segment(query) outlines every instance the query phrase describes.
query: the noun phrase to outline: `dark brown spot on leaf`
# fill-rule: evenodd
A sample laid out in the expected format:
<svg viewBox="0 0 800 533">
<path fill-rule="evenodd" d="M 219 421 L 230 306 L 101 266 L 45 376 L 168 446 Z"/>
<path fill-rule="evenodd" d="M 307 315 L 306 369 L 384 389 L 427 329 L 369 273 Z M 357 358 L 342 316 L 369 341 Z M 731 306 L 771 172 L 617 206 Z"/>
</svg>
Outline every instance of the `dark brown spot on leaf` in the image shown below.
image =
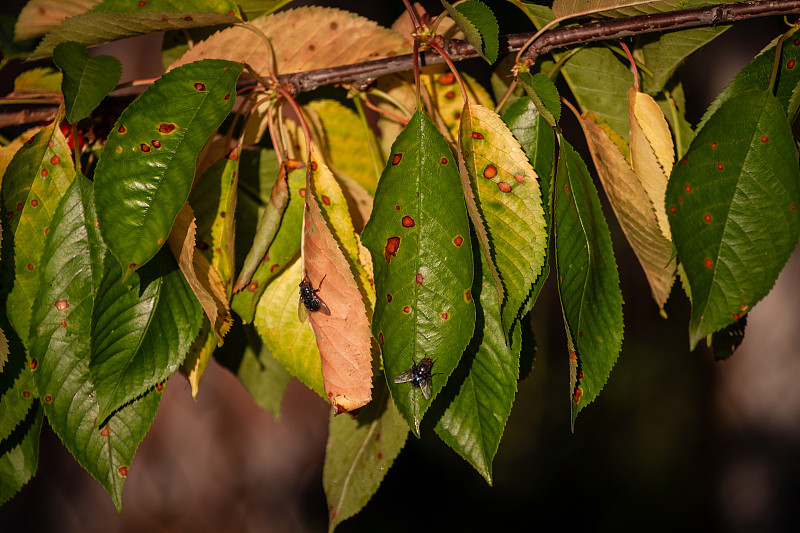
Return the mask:
<svg viewBox="0 0 800 533">
<path fill-rule="evenodd" d="M 270 273 L 274 273 L 279 267 L 279 264 L 272 264 L 270 268 Z"/>
<path fill-rule="evenodd" d="M 404 306 L 402 310 L 403 313 L 405 314 L 409 314 L 411 310 L 409 306 Z"/>
<path fill-rule="evenodd" d="M 456 95 L 454 91 L 449 91 L 444 94 L 446 99 L 451 100 L 455 98 L 456 96 Z"/>
<path fill-rule="evenodd" d="M 146 143 L 141 143 L 140 148 L 142 152 L 147 153 L 151 150 L 150 146 Z"/>
<path fill-rule="evenodd" d="M 573 398 L 573 402 L 577 404 L 579 401 L 582 394 L 582 392 L 581 388 L 576 388 Z"/>
<path fill-rule="evenodd" d="M 28 270 L 32 270 L 34 269 L 34 265 L 31 263 L 30 262 L 27 266 Z"/>
<path fill-rule="evenodd" d="M 402 158 L 402 154 L 398 154 L 400 153 L 394 155 L 392 161 L 392 165 L 398 165 Z"/>
<path fill-rule="evenodd" d="M 251 281 L 247 286 L 247 290 L 252 293 L 253 292 L 257 289 L 258 285 L 258 282 L 256 281 Z"/>
<path fill-rule="evenodd" d="M 463 238 L 459 235 L 458 235 L 453 239 L 453 243 L 458 247 L 460 247 L 461 246 L 463 242 Z"/>
<path fill-rule="evenodd" d="M 128 468 L 125 466 L 121 466 L 118 468 L 118 472 L 121 477 L 126 477 L 128 474 Z"/>
<path fill-rule="evenodd" d="M 485 167 L 485 168 L 483 172 L 483 176 L 488 179 L 490 179 L 494 178 L 497 174 L 497 169 L 494 165 L 490 164 Z"/>
<path fill-rule="evenodd" d="M 160 141 L 156 139 L 155 140 L 151 140 L 152 146 L 157 149 L 161 148 L 162 145 Z"/>
<path fill-rule="evenodd" d="M 385 251 L 384 256 L 387 263 L 391 263 L 391 257 L 396 256 L 400 243 L 400 237 L 395 236 L 388 239 L 385 247 Z"/>
<path fill-rule="evenodd" d="M 55 308 L 59 311 L 64 311 L 69 308 L 69 304 L 67 299 L 62 299 L 55 301 Z"/>
<path fill-rule="evenodd" d="M 526 177 L 522 174 L 515 174 L 514 176 L 515 180 L 519 183 L 523 183 L 524 181 L 524 177 Z"/>
<path fill-rule="evenodd" d="M 446 312 L 444 312 L 441 314 L 441 318 L 444 320 L 448 320 L 449 316 L 450 315 Z"/>
<path fill-rule="evenodd" d="M 674 205 L 672 206 L 670 206 L 669 210 L 671 214 L 675 214 L 676 213 L 676 209 Z"/>
<path fill-rule="evenodd" d="M 469 302 L 470 300 L 471 302 L 471 290 L 469 289 L 468 288 L 465 292 L 465 300 Z"/>
<path fill-rule="evenodd" d="M 481 140 L 485 138 L 483 134 L 478 132 L 472 132 L 472 138 L 474 139 Z"/>
<path fill-rule="evenodd" d="M 118 133 L 122 134 L 126 133 L 126 129 L 124 125 L 120 125 L 118 129 Z"/>
<path fill-rule="evenodd" d="M 712 149 L 716 149 L 717 145 L 717 142 L 712 142 L 711 147 Z"/>
<path fill-rule="evenodd" d="M 168 134 L 174 131 L 177 127 L 177 125 L 172 123 L 161 123 L 159 126 L 158 131 L 163 134 Z"/>
<path fill-rule="evenodd" d="M 22 211 L 24 204 L 22 202 L 18 202 L 17 206 L 17 210 L 20 211 Z"/>
<path fill-rule="evenodd" d="M 129 265 L 129 269 L 132 269 L 136 267 L 136 263 L 130 263 Z"/>
<path fill-rule="evenodd" d="M 229 100 L 230 96 L 230 93 L 229 93 L 224 96 L 224 100 Z"/>
<path fill-rule="evenodd" d="M 790 59 L 787 63 L 787 68 L 789 69 L 793 69 L 795 65 L 795 59 Z"/>
<path fill-rule="evenodd" d="M 423 284 L 424 279 L 422 274 L 421 273 L 417 273 L 416 275 L 416 279 L 415 280 L 418 285 L 422 286 Z"/>
<path fill-rule="evenodd" d="M 200 82 L 195 82 L 193 85 L 196 90 L 201 91 L 206 91 L 206 86 L 204 83 Z"/>
<path fill-rule="evenodd" d="M 441 159 L 441 163 L 442 165 L 446 165 L 448 161 L 449 160 L 445 157 L 442 157 Z"/>
<path fill-rule="evenodd" d="M 498 182 L 498 186 L 499 190 L 505 193 L 508 193 L 512 191 L 512 186 L 509 184 L 505 182 Z"/>
<path fill-rule="evenodd" d="M 321 199 L 324 205 L 329 206 L 331 205 L 331 201 L 329 197 L 325 195 L 323 195 L 322 194 Z"/>
<path fill-rule="evenodd" d="M 415 226 L 415 222 L 413 218 L 407 215 L 402 218 L 401 222 L 404 227 L 409 228 Z"/>
<path fill-rule="evenodd" d="M 318 167 L 318 165 L 316 161 L 312 161 L 310 166 L 311 166 L 312 171 L 317 171 Z"/>
<path fill-rule="evenodd" d="M 692 192 L 692 188 L 690 184 L 686 184 L 684 188 L 685 192 L 688 194 Z"/>
<path fill-rule="evenodd" d="M 52 400 L 52 396 L 50 395 L 46 395 L 44 399 L 46 403 L 50 403 Z"/>
<path fill-rule="evenodd" d="M 387 293 L 386 297 L 387 301 L 387 303 L 391 303 L 391 302 L 393 298 L 392 294 L 388 293 Z"/>
<path fill-rule="evenodd" d="M 24 398 L 29 398 L 31 394 L 30 391 L 26 391 L 28 390 L 22 392 Z"/>
<path fill-rule="evenodd" d="M 49 173 L 48 170 L 43 168 L 40 173 L 42 177 L 47 177 Z"/>
<path fill-rule="evenodd" d="M 384 337 L 382 332 L 379 332 L 378 337 L 379 342 L 382 346 L 384 343 Z"/>
<path fill-rule="evenodd" d="M 761 140 L 762 143 L 767 143 L 769 139 L 768 138 L 767 136 L 762 136 L 760 140 Z"/>
<path fill-rule="evenodd" d="M 163 391 L 164 387 L 164 383 L 160 383 L 156 385 L 156 390 L 159 392 Z"/>
<path fill-rule="evenodd" d="M 717 165 L 717 169 L 721 171 L 724 169 L 723 163 L 721 162 L 720 161 Z"/>
<path fill-rule="evenodd" d="M 34 370 L 36 369 L 38 365 L 38 361 L 36 359 L 32 359 L 29 365 L 30 370 Z"/>
<path fill-rule="evenodd" d="M 53 166 L 58 165 L 61 163 L 61 158 L 57 155 L 55 155 L 51 157 L 50 162 Z"/>
<path fill-rule="evenodd" d="M 338 29 L 338 23 L 336 22 L 332 22 L 330 25 L 330 29 L 334 31 Z"/>
</svg>

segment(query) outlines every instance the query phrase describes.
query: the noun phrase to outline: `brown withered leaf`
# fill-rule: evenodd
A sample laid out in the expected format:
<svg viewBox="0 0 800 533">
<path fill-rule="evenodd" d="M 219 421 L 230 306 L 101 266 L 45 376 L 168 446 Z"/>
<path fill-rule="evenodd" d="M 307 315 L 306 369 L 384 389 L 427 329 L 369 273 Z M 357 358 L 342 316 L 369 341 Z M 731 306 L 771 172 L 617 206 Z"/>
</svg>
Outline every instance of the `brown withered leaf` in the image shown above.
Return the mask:
<svg viewBox="0 0 800 533">
<path fill-rule="evenodd" d="M 219 345 L 232 324 L 232 318 L 225 290 L 219 275 L 212 267 L 209 262 L 195 247 L 196 222 L 193 211 L 188 204 L 184 204 L 175 221 L 168 239 L 168 244 L 191 288 L 204 310 L 211 324 Z"/>
<path fill-rule="evenodd" d="M 581 122 L 594 163 L 607 197 L 627 238 L 646 274 L 653 297 L 660 309 L 663 307 L 669 295 L 675 276 L 676 262 L 673 256 L 673 247 L 671 241 L 662 234 L 653 205 L 647 192 L 614 142 L 602 127 L 593 121 L 591 113 L 584 113 Z"/>
<path fill-rule="evenodd" d="M 309 6 L 289 10 L 262 17 L 248 23 L 253 29 L 237 26 L 220 31 L 195 46 L 171 65 L 167 70 L 201 59 L 213 58 L 244 62 L 261 75 L 268 75 L 271 55 L 265 44 L 256 33 L 261 32 L 269 37 L 277 60 L 277 73 L 284 74 L 320 68 L 326 68 L 409 52 L 409 46 L 399 34 L 372 21 L 353 13 L 332 8 Z"/>
<path fill-rule="evenodd" d="M 67 2 L 60 0 L 31 0 L 21 10 L 15 26 L 15 41 L 20 41 L 43 35 L 56 27 L 66 18 L 84 13 L 101 1 L 99 0 L 71 0 Z"/>
<path fill-rule="evenodd" d="M 371 333 L 365 304 L 347 258 L 327 223 L 311 187 L 307 187 L 304 220 L 302 252 L 304 276 L 308 276 L 313 288 L 320 288 L 316 295 L 329 307 L 330 315 L 320 311 L 307 313 L 309 321 L 316 337 L 320 354 L 326 395 L 337 412 L 352 411 L 371 401 L 372 376 L 371 359 Z"/>
</svg>

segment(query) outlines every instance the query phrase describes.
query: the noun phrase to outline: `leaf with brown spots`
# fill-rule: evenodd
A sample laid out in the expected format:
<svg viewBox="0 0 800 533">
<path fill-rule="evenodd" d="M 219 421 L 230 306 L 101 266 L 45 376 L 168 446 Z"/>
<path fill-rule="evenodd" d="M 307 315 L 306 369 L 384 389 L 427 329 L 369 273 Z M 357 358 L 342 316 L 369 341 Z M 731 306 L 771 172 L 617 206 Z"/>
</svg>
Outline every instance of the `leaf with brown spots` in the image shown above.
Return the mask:
<svg viewBox="0 0 800 533">
<path fill-rule="evenodd" d="M 611 206 L 629 243 L 633 249 L 647 277 L 653 297 L 661 310 L 668 299 L 675 277 L 676 262 L 674 258 L 672 242 L 661 232 L 655 210 L 647 192 L 620 151 L 604 129 L 592 120 L 595 115 L 585 112 L 581 124 L 599 177 Z"/>
<path fill-rule="evenodd" d="M 689 330 L 690 347 L 694 348 L 701 339 L 739 320 L 771 290 L 780 272 L 796 246 L 800 232 L 800 173 L 798 169 L 796 147 L 782 104 L 771 92 L 756 89 L 739 93 L 724 101 L 697 134 L 684 158 L 675 165 L 667 187 L 665 208 L 668 213 L 673 239 L 690 288 L 692 308 Z"/>
<path fill-rule="evenodd" d="M 218 273 L 196 247 L 195 235 L 196 225 L 193 209 L 186 203 L 179 213 L 167 241 L 171 251 L 191 288 L 201 305 L 212 326 L 213 331 L 219 344 L 223 343 L 223 338 L 230 328 L 232 321 L 226 293 Z"/>
<path fill-rule="evenodd" d="M 330 314 L 307 311 L 308 319 L 316 338 L 320 353 L 326 396 L 338 412 L 354 410 L 368 403 L 372 398 L 371 335 L 366 305 L 363 296 L 365 278 L 354 276 L 355 260 L 358 256 L 358 245 L 344 196 L 327 168 L 319 161 L 312 161 L 308 174 L 303 229 L 302 257 L 303 267 L 303 278 L 308 277 L 314 289 L 320 289 L 316 294 L 328 307 Z"/>
<path fill-rule="evenodd" d="M 501 323 L 506 336 L 508 336 L 523 304 L 528 297 L 544 265 L 547 242 L 547 232 L 538 177 L 519 144 L 501 118 L 488 108 L 473 104 L 465 107 L 461 119 L 460 146 L 480 220 L 474 221 L 474 225 L 485 224 L 487 239 L 479 239 L 484 255 L 496 273 L 495 279 L 502 318 Z"/>
<path fill-rule="evenodd" d="M 421 420 L 457 365 L 473 333 L 475 321 L 475 308 L 471 293 L 473 282 L 473 259 L 469 221 L 456 162 L 447 142 L 428 117 L 418 111 L 395 142 L 379 182 L 372 215 L 362 235 L 363 243 L 371 252 L 375 278 L 376 300 L 372 329 L 382 348 L 385 374 L 396 405 L 417 436 Z M 427 357 L 433 359 L 434 371 L 431 399 L 425 398 L 419 389 L 407 383 L 394 383 L 395 377 Z"/>
<path fill-rule="evenodd" d="M 64 19 L 84 13 L 102 1 L 100 0 L 71 0 L 67 2 L 60 0 L 29 0 L 21 10 L 17 19 L 14 31 L 14 41 L 22 41 L 43 35 L 59 25 Z"/>
<path fill-rule="evenodd" d="M 410 48 L 400 35 L 356 14 L 337 9 L 314 6 L 292 9 L 259 18 L 245 24 L 268 36 L 277 59 L 277 71 L 281 74 L 337 66 L 409 52 Z M 167 71 L 203 58 L 216 58 L 245 63 L 261 75 L 269 75 L 271 53 L 252 30 L 242 27 L 231 27 L 215 34 L 195 46 L 170 66 Z"/>
</svg>

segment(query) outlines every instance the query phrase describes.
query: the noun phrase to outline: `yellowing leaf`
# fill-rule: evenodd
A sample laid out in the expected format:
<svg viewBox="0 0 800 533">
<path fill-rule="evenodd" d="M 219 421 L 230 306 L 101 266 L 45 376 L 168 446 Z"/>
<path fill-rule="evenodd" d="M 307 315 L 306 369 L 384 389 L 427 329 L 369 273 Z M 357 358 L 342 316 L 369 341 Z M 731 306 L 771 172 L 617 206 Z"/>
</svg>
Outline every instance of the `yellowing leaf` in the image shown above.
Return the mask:
<svg viewBox="0 0 800 533">
<path fill-rule="evenodd" d="M 102 0 L 30 0 L 22 9 L 17 20 L 15 28 L 15 41 L 20 41 L 43 35 L 56 27 L 66 18 L 86 12 Z"/>
<path fill-rule="evenodd" d="M 18 150 L 38 132 L 43 127 L 37 126 L 27 130 L 5 146 L 0 146 L 0 185 L 2 182 L 2 178 L 9 164 Z"/>
<path fill-rule="evenodd" d="M 591 120 L 589 113 L 585 113 L 581 122 L 594 163 L 607 197 L 627 238 L 646 274 L 653 297 L 660 309 L 664 307 L 674 281 L 676 262 L 673 257 L 673 247 L 671 241 L 662 234 L 653 205 L 645 189 L 616 145 L 601 126 Z"/>
<path fill-rule="evenodd" d="M 230 328 L 232 320 L 226 294 L 218 273 L 213 269 L 208 261 L 195 246 L 196 224 L 193 211 L 188 204 L 184 204 L 176 219 L 168 239 L 168 244 L 194 294 L 197 298 L 210 321 L 219 344 L 221 345 L 224 336 Z"/>
<path fill-rule="evenodd" d="M 630 124 L 631 165 L 635 174 L 644 187 L 654 207 L 661 231 L 667 239 L 671 241 L 669 224 L 664 206 L 667 183 L 675 158 L 672 139 L 668 125 L 660 108 L 653 98 L 632 88 L 628 91 L 628 101 Z"/>
<path fill-rule="evenodd" d="M 272 55 L 258 32 L 268 35 L 277 60 L 277 71 L 282 74 L 341 65 L 408 52 L 408 47 L 400 35 L 369 20 L 349 12 L 331 8 L 311 6 L 284 11 L 259 18 L 246 24 L 254 29 L 238 26 L 220 31 L 192 48 L 168 68 L 170 70 L 180 65 L 207 58 L 217 58 L 246 63 L 260 74 L 267 76 Z"/>
</svg>

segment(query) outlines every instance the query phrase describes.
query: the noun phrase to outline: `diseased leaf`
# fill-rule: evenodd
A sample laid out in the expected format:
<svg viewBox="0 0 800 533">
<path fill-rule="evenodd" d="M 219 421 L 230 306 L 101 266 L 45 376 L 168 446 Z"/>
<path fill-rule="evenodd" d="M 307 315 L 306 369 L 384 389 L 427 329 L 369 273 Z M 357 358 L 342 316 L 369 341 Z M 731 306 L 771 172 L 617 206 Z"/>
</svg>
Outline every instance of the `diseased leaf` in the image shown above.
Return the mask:
<svg viewBox="0 0 800 533">
<path fill-rule="evenodd" d="M 39 94 L 43 92 L 50 92 L 57 93 L 61 91 L 62 75 L 60 71 L 51 67 L 39 67 L 20 73 L 14 80 L 14 94 L 28 94 L 32 93 Z"/>
<path fill-rule="evenodd" d="M 198 156 L 205 143 L 229 112 L 235 99 L 235 83 L 243 67 L 239 64 L 214 60 L 195 63 L 166 74 L 158 80 L 125 110 L 114 126 L 96 169 L 95 190 L 98 219 L 103 238 L 110 250 L 126 269 L 125 277 L 151 259 L 167 239 L 174 220 L 188 197 L 193 180 Z"/>
<path fill-rule="evenodd" d="M 455 159 L 445 140 L 425 115 L 417 112 L 395 142 L 378 186 L 372 216 L 362 235 L 362 241 L 371 253 L 375 276 L 376 304 L 373 320 L 373 332 L 382 346 L 384 369 L 394 401 L 404 418 L 419 436 L 419 423 L 431 404 L 418 390 L 406 383 L 394 384 L 395 377 L 426 357 L 432 359 L 436 375 L 432 379 L 432 399 L 437 395 L 456 366 L 473 333 L 475 312 L 471 293 L 473 270 L 470 230 Z"/>
<path fill-rule="evenodd" d="M 734 323 L 716 332 L 711 336 L 710 345 L 713 351 L 714 361 L 728 360 L 743 342 L 747 320 L 747 316 L 745 315 Z"/>
<path fill-rule="evenodd" d="M 608 227 L 602 213 L 598 196 L 586 167 L 581 158 L 564 139 L 560 137 L 561 152 L 555 181 L 554 228 L 555 250 L 559 292 L 566 325 L 571 364 L 570 402 L 572 425 L 581 410 L 595 399 L 604 386 L 617 359 L 621 347 L 623 334 L 622 301 L 617 270 Z"/>
<path fill-rule="evenodd" d="M 219 275 L 204 256 L 196 248 L 195 234 L 196 228 L 194 214 L 189 204 L 184 204 L 176 219 L 168 240 L 168 245 L 191 289 L 204 311 L 212 326 L 212 330 L 219 344 L 223 343 L 223 338 L 230 328 L 232 321 L 226 293 Z"/>
<path fill-rule="evenodd" d="M 201 325 L 203 310 L 168 251 L 163 251 L 142 270 L 124 279 L 125 269 L 107 253 L 105 260 L 105 272 L 102 284 L 97 292 L 92 318 L 91 379 L 95 387 L 99 408 L 98 421 L 103 421 L 116 410 L 163 381 L 177 369 L 184 359 L 190 345 L 197 335 Z"/>
<path fill-rule="evenodd" d="M 561 108 L 561 102 L 557 89 L 551 80 L 546 75 L 539 73 L 531 75 L 528 71 L 519 74 L 518 78 L 526 93 L 536 105 L 538 111 L 547 121 L 553 128 L 560 121 Z"/>
<path fill-rule="evenodd" d="M 84 47 L 77 43 L 67 42 L 58 45 L 53 52 L 53 61 L 63 73 L 63 79 L 61 84 L 66 110 L 66 118 L 70 124 L 74 124 L 86 117 L 97 107 L 106 95 L 112 91 L 119 81 L 122 73 L 122 67 L 120 62 L 117 58 L 106 55 L 95 56 L 90 58 Z"/>
<path fill-rule="evenodd" d="M 332 415 L 323 472 L 323 480 L 329 511 L 329 530 L 360 511 L 378 489 L 384 477 L 404 445 L 408 434 L 408 427 L 390 398 L 382 375 L 378 373 L 375 377 L 373 401 L 360 410 L 357 417 Z"/>
<path fill-rule="evenodd" d="M 546 251 L 547 233 L 537 175 L 519 144 L 500 118 L 491 110 L 479 105 L 465 106 L 461 119 L 460 144 L 481 220 L 473 220 L 474 225 L 485 224 L 488 241 L 479 238 L 485 259 L 494 265 L 497 274 L 494 278 L 502 318 L 500 323 L 507 339 L 520 311 L 543 267 Z"/>
<path fill-rule="evenodd" d="M 43 417 L 42 409 L 37 405 L 28 415 L 9 438 L 0 441 L 0 505 L 4 504 L 24 486 L 35 475 L 38 465 L 39 438 Z"/>
<path fill-rule="evenodd" d="M 54 215 L 42 258 L 41 283 L 42 289 L 34 302 L 31 330 L 31 354 L 39 362 L 34 375 L 50 425 L 81 466 L 103 485 L 119 510 L 121 506 L 121 490 L 136 449 L 148 430 L 157 409 L 161 394 L 152 389 L 114 413 L 104 425 L 99 417 L 99 399 L 90 377 L 92 307 L 95 302 L 95 295 L 102 282 L 105 248 L 95 224 L 91 182 L 79 174 L 68 190 Z"/>
<path fill-rule="evenodd" d="M 630 123 L 630 151 L 632 169 L 651 200 L 661 230 L 665 237 L 670 240 L 669 224 L 663 204 L 668 179 L 671 172 L 675 156 L 671 134 L 663 114 L 653 98 L 632 88 L 628 92 L 628 100 Z"/>
<path fill-rule="evenodd" d="M 256 72 L 262 75 L 268 75 L 272 55 L 266 44 L 257 36 L 258 31 L 268 36 L 277 61 L 276 70 L 281 74 L 349 64 L 411 51 L 400 35 L 369 20 L 349 12 L 325 7 L 310 6 L 282 11 L 244 24 L 253 27 L 257 32 L 241 26 L 226 29 L 197 44 L 166 70 L 201 59 L 214 58 L 246 63 Z"/>
<path fill-rule="evenodd" d="M 308 321 L 302 322 L 298 319 L 299 291 L 299 283 L 303 276 L 299 257 L 270 282 L 258 303 L 255 313 L 254 324 L 266 347 L 272 354 L 289 372 L 321 397 L 327 400 L 322 377 L 320 356 L 315 338 Z"/>
<path fill-rule="evenodd" d="M 499 27 L 496 19 L 490 8 L 479 0 L 467 0 L 453 6 L 445 0 L 440 0 L 450 16 L 464 33 L 467 39 L 484 59 L 490 63 L 494 63 L 497 59 L 499 47 Z"/>
<path fill-rule="evenodd" d="M 60 24 L 65 19 L 85 12 L 102 0 L 71 0 L 67 2 L 60 0 L 30 0 L 24 6 L 20 12 L 15 25 L 14 38 L 17 42 L 40 36 L 45 34 Z"/>
<path fill-rule="evenodd" d="M 611 206 L 626 237 L 644 270 L 655 301 L 661 310 L 668 299 L 674 280 L 676 265 L 674 258 L 672 243 L 661 231 L 653 204 L 644 187 L 607 133 L 593 121 L 592 113 L 584 113 L 581 123 L 597 172 Z"/>
<path fill-rule="evenodd" d="M 593 14 L 601 14 L 606 17 L 618 17 L 633 16 L 671 11 L 716 3 L 712 0 L 554 0 L 552 9 L 556 17 L 575 17 Z"/>
<path fill-rule="evenodd" d="M 303 242 L 302 246 L 303 280 L 307 279 L 315 293 L 327 306 L 329 313 L 307 311 L 308 320 L 316 337 L 322 363 L 321 368 L 327 398 L 338 412 L 355 410 L 367 403 L 372 399 L 371 336 L 366 306 L 362 297 L 362 289 L 350 267 L 358 256 L 358 247 L 345 198 L 329 171 L 321 161 L 313 161 L 307 180 L 303 226 Z M 324 217 L 319 201 L 326 207 Z"/>
<path fill-rule="evenodd" d="M 690 346 L 694 348 L 700 339 L 738 320 L 768 293 L 796 245 L 800 231 L 800 221 L 796 207 L 800 202 L 800 173 L 795 146 L 782 103 L 766 91 L 750 89 L 725 101 L 697 134 L 686 156 L 675 166 L 667 188 L 666 204 L 674 241 L 691 290 Z"/>
</svg>

